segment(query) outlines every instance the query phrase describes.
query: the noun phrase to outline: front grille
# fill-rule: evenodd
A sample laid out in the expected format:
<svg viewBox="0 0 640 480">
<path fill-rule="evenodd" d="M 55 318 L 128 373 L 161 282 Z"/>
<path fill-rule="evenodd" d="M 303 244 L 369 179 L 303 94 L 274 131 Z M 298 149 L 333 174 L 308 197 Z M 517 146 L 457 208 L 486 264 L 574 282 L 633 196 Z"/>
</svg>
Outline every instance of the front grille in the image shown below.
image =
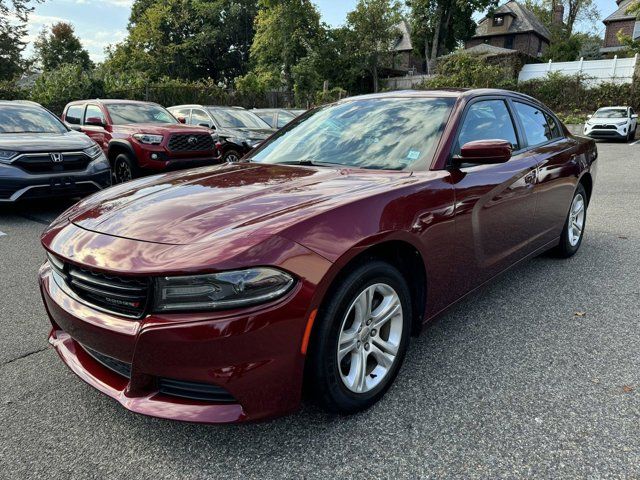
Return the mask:
<svg viewBox="0 0 640 480">
<path fill-rule="evenodd" d="M 131 364 L 124 362 L 98 352 L 83 345 L 82 347 L 92 358 L 105 367 L 110 370 L 126 378 L 131 378 Z"/>
<path fill-rule="evenodd" d="M 209 134 L 174 134 L 170 139 L 168 145 L 168 150 L 175 152 L 184 152 L 197 151 L 214 150 L 214 142 L 212 136 Z"/>
<path fill-rule="evenodd" d="M 49 262 L 54 270 L 60 275 L 67 286 L 84 302 L 100 310 L 131 318 L 141 318 L 145 313 L 150 297 L 150 280 L 143 278 L 133 278 L 117 276 L 97 272 L 65 263 L 56 257 L 48 254 Z"/>
<path fill-rule="evenodd" d="M 80 152 L 66 153 L 62 152 L 62 161 L 55 163 L 49 153 L 27 154 L 18 157 L 12 164 L 30 173 L 38 174 L 47 173 L 55 173 L 79 171 L 84 171 L 92 159 L 84 153 Z"/>
<path fill-rule="evenodd" d="M 216 385 L 201 383 L 183 381 L 165 378 L 159 378 L 159 392 L 167 395 L 194 400 L 218 403 L 236 403 L 235 398 L 223 388 Z"/>
<path fill-rule="evenodd" d="M 597 129 L 605 129 L 616 130 L 617 128 L 616 126 L 612 125 L 596 125 L 592 128 Z"/>
</svg>

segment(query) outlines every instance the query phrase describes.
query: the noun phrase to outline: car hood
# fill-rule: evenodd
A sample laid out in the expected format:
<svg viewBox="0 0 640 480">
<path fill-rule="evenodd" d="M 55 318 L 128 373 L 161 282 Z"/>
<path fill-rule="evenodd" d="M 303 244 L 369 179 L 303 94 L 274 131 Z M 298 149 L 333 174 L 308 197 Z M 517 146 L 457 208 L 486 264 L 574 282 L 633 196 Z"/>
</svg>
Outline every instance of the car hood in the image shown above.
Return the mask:
<svg viewBox="0 0 640 480">
<path fill-rule="evenodd" d="M 275 133 L 276 129 L 263 129 L 241 128 L 222 128 L 217 132 L 220 137 L 236 137 L 246 139 L 250 139 L 263 140 Z"/>
<path fill-rule="evenodd" d="M 51 133 L 31 134 L 8 134 L 0 133 L 0 149 L 21 152 L 47 152 L 66 151 L 81 150 L 90 146 L 94 143 L 88 136 L 78 132 L 69 132 L 58 134 Z"/>
<path fill-rule="evenodd" d="M 346 202 L 389 189 L 389 185 L 409 176 L 408 172 L 388 172 L 237 163 L 160 175 L 127 183 L 101 192 L 80 203 L 68 212 L 69 220 L 81 228 L 102 234 L 134 240 L 171 245 L 184 245 L 214 242 L 219 245 L 238 237 L 251 238 L 252 241 L 279 233 L 284 229 L 313 215 Z"/>
</svg>

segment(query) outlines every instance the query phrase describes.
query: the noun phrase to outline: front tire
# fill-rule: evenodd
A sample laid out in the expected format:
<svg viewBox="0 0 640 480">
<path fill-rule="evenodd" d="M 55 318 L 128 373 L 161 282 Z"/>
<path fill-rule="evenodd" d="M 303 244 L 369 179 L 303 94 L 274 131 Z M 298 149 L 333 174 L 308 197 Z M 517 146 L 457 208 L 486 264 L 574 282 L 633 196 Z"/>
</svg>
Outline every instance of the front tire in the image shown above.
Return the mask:
<svg viewBox="0 0 640 480">
<path fill-rule="evenodd" d="M 114 183 L 118 184 L 129 181 L 139 176 L 139 174 L 136 163 L 132 160 L 130 156 L 124 153 L 122 153 L 117 155 L 114 161 L 113 167 Z"/>
<path fill-rule="evenodd" d="M 228 163 L 234 163 L 239 161 L 242 157 L 237 151 L 233 150 L 228 150 L 230 151 L 225 152 L 223 156 L 223 161 L 227 162 Z"/>
<path fill-rule="evenodd" d="M 588 199 L 586 192 L 582 184 L 579 184 L 574 194 L 569 212 L 563 229 L 562 234 L 557 250 L 558 255 L 562 258 L 568 258 L 572 256 L 579 250 L 583 238 L 587 215 Z"/>
<path fill-rule="evenodd" d="M 364 410 L 378 401 L 393 383 L 403 361 L 410 337 L 412 313 L 409 289 L 401 273 L 393 266 L 385 262 L 373 260 L 354 269 L 342 279 L 328 294 L 327 300 L 319 312 L 310 351 L 310 380 L 317 399 L 329 411 L 345 414 L 349 414 Z"/>
</svg>

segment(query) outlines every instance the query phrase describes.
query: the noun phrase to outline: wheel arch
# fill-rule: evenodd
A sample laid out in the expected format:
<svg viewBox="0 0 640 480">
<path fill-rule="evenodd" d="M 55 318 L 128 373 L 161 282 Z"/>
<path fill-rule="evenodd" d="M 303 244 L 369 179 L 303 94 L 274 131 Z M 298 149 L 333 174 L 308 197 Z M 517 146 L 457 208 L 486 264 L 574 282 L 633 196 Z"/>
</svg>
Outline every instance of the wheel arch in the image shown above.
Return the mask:
<svg viewBox="0 0 640 480">
<path fill-rule="evenodd" d="M 593 180 L 592 176 L 590 172 L 585 172 L 580 178 L 579 182 L 584 188 L 586 192 L 587 196 L 587 205 L 590 204 L 591 199 L 593 190 Z"/>
<path fill-rule="evenodd" d="M 126 153 L 132 156 L 135 161 L 136 157 L 135 152 L 130 143 L 124 140 L 112 140 L 109 144 L 108 148 L 107 157 L 112 167 L 116 157 L 121 153 Z"/>
</svg>

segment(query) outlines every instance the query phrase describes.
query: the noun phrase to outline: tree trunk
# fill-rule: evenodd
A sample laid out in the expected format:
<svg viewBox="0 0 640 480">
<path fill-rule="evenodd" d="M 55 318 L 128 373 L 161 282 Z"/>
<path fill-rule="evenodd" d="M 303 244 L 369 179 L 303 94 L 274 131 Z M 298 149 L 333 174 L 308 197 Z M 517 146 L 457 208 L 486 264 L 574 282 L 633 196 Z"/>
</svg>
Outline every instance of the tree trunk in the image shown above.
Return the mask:
<svg viewBox="0 0 640 480">
<path fill-rule="evenodd" d="M 374 93 L 378 93 L 379 89 L 378 70 L 378 68 L 377 63 L 373 65 L 372 73 L 373 75 L 374 89 Z"/>
<path fill-rule="evenodd" d="M 443 9 L 442 4 L 440 1 L 436 10 L 436 12 L 433 37 L 432 44 L 431 59 L 432 67 L 435 62 L 438 55 L 439 46 L 440 40 L 440 33 L 442 21 L 443 13 Z"/>
</svg>

